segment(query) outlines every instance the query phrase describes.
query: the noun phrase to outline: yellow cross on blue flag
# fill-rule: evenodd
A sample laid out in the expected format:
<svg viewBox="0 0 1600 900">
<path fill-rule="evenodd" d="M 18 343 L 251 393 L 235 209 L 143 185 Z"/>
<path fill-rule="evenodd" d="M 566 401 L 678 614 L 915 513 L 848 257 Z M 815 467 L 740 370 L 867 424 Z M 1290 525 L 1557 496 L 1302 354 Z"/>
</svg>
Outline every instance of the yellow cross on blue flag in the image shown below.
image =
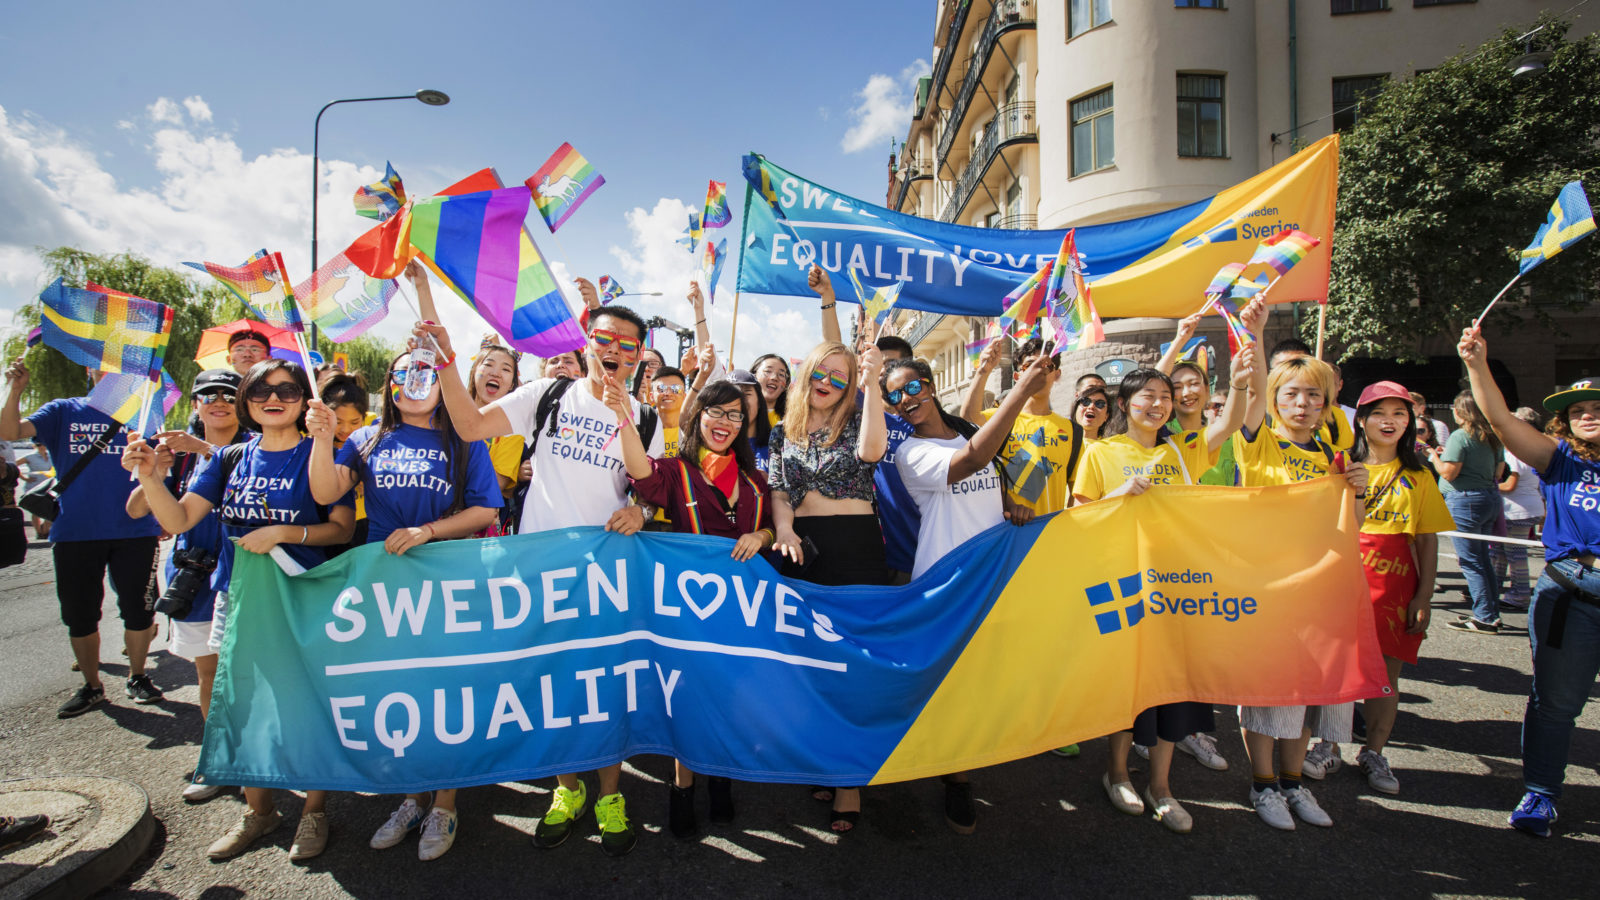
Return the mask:
<svg viewBox="0 0 1600 900">
<path fill-rule="evenodd" d="M 904 283 L 897 281 L 887 286 L 869 289 L 860 281 L 855 268 L 850 268 L 848 273 L 864 310 L 867 320 L 873 322 L 882 322 L 895 306 Z"/>
<path fill-rule="evenodd" d="M 1580 181 L 1572 181 L 1563 188 L 1552 207 L 1546 222 L 1536 234 L 1531 244 L 1521 252 L 1520 274 L 1524 274 L 1595 230 L 1596 226 L 1591 207 Z"/>
</svg>

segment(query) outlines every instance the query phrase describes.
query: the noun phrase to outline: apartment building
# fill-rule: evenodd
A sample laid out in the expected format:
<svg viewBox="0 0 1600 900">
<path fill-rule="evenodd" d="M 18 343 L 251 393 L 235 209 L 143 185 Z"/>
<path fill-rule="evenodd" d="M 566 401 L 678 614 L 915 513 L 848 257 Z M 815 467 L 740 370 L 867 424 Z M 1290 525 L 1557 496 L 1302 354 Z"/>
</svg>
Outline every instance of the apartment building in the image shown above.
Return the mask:
<svg viewBox="0 0 1600 900">
<path fill-rule="evenodd" d="M 920 83 L 905 143 L 890 162 L 887 205 L 901 212 L 984 228 L 1053 229 L 1127 219 L 1202 200 L 1285 159 L 1297 142 L 1308 143 L 1356 123 L 1360 100 L 1390 79 L 1407 78 L 1508 28 L 1527 23 L 1552 4 L 1529 0 L 940 0 L 935 5 L 933 73 Z M 1530 349 L 1507 361 L 1529 399 L 1556 383 L 1595 373 L 1600 317 L 1585 315 L 1583 327 L 1568 333 L 1590 335 L 1588 341 L 1519 335 Z M 986 323 L 964 317 L 914 313 L 901 317 L 900 330 L 933 366 L 942 396 L 952 398 L 965 389 L 972 373 L 963 347 Z M 1169 320 L 1125 319 L 1107 322 L 1107 342 L 1064 361 L 1069 377 L 1110 359 L 1152 362 L 1173 326 Z M 1305 310 L 1279 310 L 1269 340 L 1288 333 Z M 1447 401 L 1455 381 L 1441 371 L 1429 400 Z M 1452 350 L 1444 341 L 1428 350 L 1446 357 Z M 1579 17 L 1573 35 L 1593 30 Z M 1216 327 L 1211 343 L 1226 347 Z"/>
</svg>

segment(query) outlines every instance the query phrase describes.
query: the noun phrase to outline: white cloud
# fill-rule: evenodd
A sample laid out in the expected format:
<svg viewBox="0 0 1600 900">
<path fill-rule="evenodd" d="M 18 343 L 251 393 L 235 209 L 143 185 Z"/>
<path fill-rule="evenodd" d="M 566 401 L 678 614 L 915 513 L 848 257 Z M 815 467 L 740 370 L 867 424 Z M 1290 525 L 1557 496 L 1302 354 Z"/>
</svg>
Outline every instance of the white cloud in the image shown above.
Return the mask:
<svg viewBox="0 0 1600 900">
<path fill-rule="evenodd" d="M 179 104 L 166 97 L 160 97 L 147 108 L 147 113 L 151 121 L 155 123 L 176 124 L 182 124 L 182 113 Z"/>
<path fill-rule="evenodd" d="M 888 138 L 901 136 L 907 129 L 914 110 L 915 87 L 918 79 L 930 72 L 930 65 L 924 60 L 917 60 L 903 70 L 896 76 L 880 73 L 873 74 L 857 95 L 860 101 L 849 113 L 852 124 L 841 139 L 841 149 L 847 153 L 856 153 L 884 143 Z"/>
<path fill-rule="evenodd" d="M 210 122 L 212 118 L 212 113 L 208 105 L 199 95 L 186 98 L 182 102 L 190 117 L 197 122 Z"/>
</svg>

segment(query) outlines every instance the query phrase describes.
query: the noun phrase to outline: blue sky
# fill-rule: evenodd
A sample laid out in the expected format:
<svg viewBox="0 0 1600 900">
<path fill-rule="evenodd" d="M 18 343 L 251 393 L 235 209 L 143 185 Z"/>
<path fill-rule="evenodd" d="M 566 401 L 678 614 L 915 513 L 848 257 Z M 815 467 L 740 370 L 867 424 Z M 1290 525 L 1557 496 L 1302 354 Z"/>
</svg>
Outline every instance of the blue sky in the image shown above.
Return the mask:
<svg viewBox="0 0 1600 900">
<path fill-rule="evenodd" d="M 684 204 L 700 204 L 708 177 L 727 182 L 736 219 L 723 233 L 738 245 L 739 155 L 753 149 L 794 171 L 870 201 L 883 202 L 888 138 L 906 133 L 912 84 L 930 56 L 934 9 L 932 0 L 665 3 L 627 0 L 609 3 L 302 3 L 44 3 L 13 6 L 0 27 L 0 323 L 42 286 L 33 247 L 68 243 L 98 251 L 134 250 L 165 266 L 198 257 L 236 264 L 261 246 L 282 250 L 296 281 L 309 273 L 310 154 L 314 114 L 327 100 L 437 88 L 453 99 L 440 109 L 409 101 L 338 106 L 322 118 L 321 258 L 330 258 L 369 223 L 354 216 L 348 196 L 391 160 L 413 194 L 425 194 L 488 164 L 513 184 L 531 174 L 562 141 L 571 141 L 608 179 L 543 249 L 591 279 L 610 273 L 631 290 L 667 290 L 665 298 L 633 298 L 641 311 L 692 323 L 683 295 L 695 261 L 670 241 L 682 229 Z M 738 362 L 769 349 L 797 357 L 818 338 L 814 299 L 743 298 Z M 725 345 L 731 318 L 734 261 L 729 261 L 712 318 L 717 343 Z M 445 321 L 455 330 L 478 327 L 453 298 Z M 409 314 L 397 308 L 382 333 L 397 334 Z"/>
</svg>

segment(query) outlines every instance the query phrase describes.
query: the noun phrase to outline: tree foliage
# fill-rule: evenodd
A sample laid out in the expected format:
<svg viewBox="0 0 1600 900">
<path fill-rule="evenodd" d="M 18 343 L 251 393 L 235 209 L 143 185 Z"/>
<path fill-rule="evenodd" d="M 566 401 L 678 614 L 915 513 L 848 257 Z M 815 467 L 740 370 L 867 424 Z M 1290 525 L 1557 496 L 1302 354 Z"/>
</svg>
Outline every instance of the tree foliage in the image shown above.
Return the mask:
<svg viewBox="0 0 1600 900">
<path fill-rule="evenodd" d="M 1364 104 L 1357 124 L 1341 141 L 1340 186 L 1327 322 L 1329 337 L 1349 356 L 1376 356 L 1421 361 L 1420 342 L 1430 335 L 1459 333 L 1517 271 L 1516 254 L 1529 243 L 1562 186 L 1575 178 L 1600 187 L 1600 90 L 1600 36 L 1566 41 L 1567 23 L 1546 15 L 1530 49 L 1554 52 L 1546 71 L 1525 82 L 1513 81 L 1511 62 L 1527 51 L 1517 37 L 1533 28 L 1511 31 L 1411 79 L 1392 82 Z M 1600 283 L 1600 241 L 1585 240 L 1528 275 L 1538 307 L 1513 290 L 1497 306 L 1489 327 L 1503 328 L 1514 321 L 1547 314 L 1545 303 L 1577 304 Z"/>
<path fill-rule="evenodd" d="M 168 305 L 174 310 L 172 331 L 164 365 L 180 388 L 186 390 L 201 369 L 194 359 L 203 329 L 250 316 L 241 301 L 207 277 L 160 267 L 133 253 L 101 255 L 70 247 L 60 247 L 41 252 L 49 282 L 60 276 L 70 286 L 81 287 L 88 281 Z M 23 399 L 23 410 L 33 409 L 54 398 L 83 396 L 90 388 L 83 368 L 42 344 L 24 351 L 25 331 L 40 322 L 39 300 L 21 306 L 16 318 L 24 331 L 8 337 L 4 350 L 7 360 L 23 354 L 31 374 L 28 393 Z M 326 359 L 336 351 L 350 354 L 352 370 L 363 372 L 369 385 L 378 384 L 397 348 L 368 334 L 344 344 L 333 344 L 324 337 L 318 343 Z M 189 419 L 190 403 L 186 392 L 168 418 L 168 427 L 178 427 Z"/>
</svg>

